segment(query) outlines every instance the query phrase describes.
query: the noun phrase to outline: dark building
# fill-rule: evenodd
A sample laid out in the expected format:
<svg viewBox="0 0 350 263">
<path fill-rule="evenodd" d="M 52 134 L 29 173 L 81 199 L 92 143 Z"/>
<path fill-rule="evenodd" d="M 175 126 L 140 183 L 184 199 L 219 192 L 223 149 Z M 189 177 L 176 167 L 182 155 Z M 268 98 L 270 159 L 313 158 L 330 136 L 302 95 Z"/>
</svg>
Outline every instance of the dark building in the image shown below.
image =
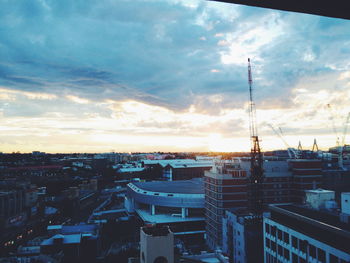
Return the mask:
<svg viewBox="0 0 350 263">
<path fill-rule="evenodd" d="M 305 190 L 316 189 L 322 187 L 322 161 L 318 159 L 290 159 L 289 163 L 293 176 L 293 183 L 294 181 L 293 190 L 293 201 L 301 204 L 304 200 L 304 194 Z"/>
<path fill-rule="evenodd" d="M 251 263 L 258 263 L 262 262 L 263 249 L 262 230 L 262 221 L 260 218 L 252 216 L 252 215 L 248 210 L 244 209 L 230 209 L 226 211 L 225 216 L 223 219 L 223 252 L 229 256 L 230 262 Z"/>
<path fill-rule="evenodd" d="M 177 180 L 188 180 L 194 178 L 200 178 L 204 176 L 204 172 L 211 169 L 213 164 L 211 161 L 199 161 L 191 159 L 174 159 L 170 160 L 143 160 L 142 163 L 146 170 L 151 173 L 151 178 L 160 178 L 164 180 L 174 181 Z"/>
</svg>

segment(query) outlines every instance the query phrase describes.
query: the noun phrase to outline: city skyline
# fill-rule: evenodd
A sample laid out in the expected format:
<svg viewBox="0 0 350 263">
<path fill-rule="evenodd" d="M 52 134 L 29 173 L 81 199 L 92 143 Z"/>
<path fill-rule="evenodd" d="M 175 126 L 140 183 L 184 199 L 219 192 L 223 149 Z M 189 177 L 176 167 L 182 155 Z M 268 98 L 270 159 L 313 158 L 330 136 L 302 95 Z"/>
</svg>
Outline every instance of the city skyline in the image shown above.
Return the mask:
<svg viewBox="0 0 350 263">
<path fill-rule="evenodd" d="M 350 79 L 350 21 L 325 17 L 207 1 L 142 1 L 135 3 L 131 1 L 30 1 L 0 2 L 0 100 L 1 121 L 0 130 L 0 148 L 2 152 L 29 152 L 37 150 L 47 152 L 106 152 L 113 148 L 116 152 L 141 152 L 226 151 L 230 152 L 249 151 L 247 57 L 252 59 L 254 95 L 257 108 L 258 128 L 263 151 L 287 148 L 268 125 L 282 128 L 286 140 L 291 147 L 297 147 L 299 139 L 304 148 L 311 148 L 315 137 L 321 150 L 336 145 L 336 138 L 330 117 L 332 113 L 339 138 L 343 136 L 344 122 L 349 111 Z M 333 113 L 328 109 L 327 104 L 331 105 Z"/>
</svg>

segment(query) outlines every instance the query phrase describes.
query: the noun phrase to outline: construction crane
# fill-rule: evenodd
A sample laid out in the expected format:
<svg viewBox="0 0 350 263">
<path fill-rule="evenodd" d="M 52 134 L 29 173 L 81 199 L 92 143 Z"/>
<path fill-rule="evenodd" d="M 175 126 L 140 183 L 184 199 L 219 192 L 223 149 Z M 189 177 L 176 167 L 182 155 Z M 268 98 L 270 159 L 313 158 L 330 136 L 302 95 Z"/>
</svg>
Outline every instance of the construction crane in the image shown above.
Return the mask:
<svg viewBox="0 0 350 263">
<path fill-rule="evenodd" d="M 298 153 L 294 148 L 290 147 L 286 140 L 284 139 L 282 130 L 279 126 L 278 130 L 274 128 L 272 124 L 268 124 L 268 125 L 282 141 L 285 145 L 286 146 L 289 157 L 289 158 L 293 159 L 297 159 L 299 158 L 299 154 Z"/>
<path fill-rule="evenodd" d="M 347 116 L 346 121 L 345 120 L 344 126 L 342 138 L 341 144 L 338 150 L 339 154 L 338 159 L 338 164 L 341 169 L 344 169 L 343 160 L 343 151 L 345 144 L 345 140 L 347 132 L 348 125 L 350 118 L 350 111 Z"/>
<path fill-rule="evenodd" d="M 258 131 L 257 130 L 256 111 L 255 104 L 253 98 L 253 84 L 251 67 L 250 62 L 250 58 L 248 58 L 248 72 L 249 94 L 249 125 L 251 141 L 251 151 L 250 155 L 251 159 L 250 173 L 251 171 L 250 180 L 250 195 L 249 202 L 250 208 L 255 216 L 261 216 L 263 209 L 263 193 L 262 189 L 263 175 L 263 159 L 259 143 Z"/>
<path fill-rule="evenodd" d="M 330 104 L 327 104 L 328 109 L 330 110 L 332 123 L 333 130 L 336 136 L 336 143 L 338 155 L 338 165 L 340 169 L 344 169 L 343 162 L 343 149 L 345 145 L 345 140 L 347 132 L 348 123 L 350 118 L 350 112 L 349 112 L 345 121 L 344 126 L 341 143 L 340 141 L 336 127 L 334 121 L 334 114 L 333 112 Z"/>
<path fill-rule="evenodd" d="M 334 118 L 334 114 L 330 104 L 327 104 L 327 106 L 329 110 L 331 115 L 330 116 L 332 124 L 332 127 L 334 132 L 336 136 L 336 146 L 339 147 L 339 138 L 337 130 L 335 125 Z"/>
</svg>

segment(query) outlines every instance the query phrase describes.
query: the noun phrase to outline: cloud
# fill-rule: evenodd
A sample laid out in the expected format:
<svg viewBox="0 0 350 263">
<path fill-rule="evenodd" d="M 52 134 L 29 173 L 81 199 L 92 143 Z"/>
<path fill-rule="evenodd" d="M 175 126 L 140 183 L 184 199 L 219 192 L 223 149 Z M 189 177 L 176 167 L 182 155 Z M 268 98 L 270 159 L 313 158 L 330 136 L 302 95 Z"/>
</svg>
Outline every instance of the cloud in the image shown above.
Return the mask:
<svg viewBox="0 0 350 263">
<path fill-rule="evenodd" d="M 219 138 L 246 136 L 248 124 L 247 115 L 248 88 L 247 79 L 247 56 L 252 58 L 254 98 L 257 106 L 259 123 L 275 122 L 295 133 L 304 134 L 318 129 L 320 134 L 326 132 L 321 106 L 328 103 L 338 105 L 339 116 L 344 116 L 348 110 L 346 99 L 349 87 L 350 21 L 207 1 L 109 1 L 68 1 L 34 0 L 0 4 L 1 37 L 0 42 L 0 108 L 7 125 L 16 130 L 22 117 L 31 120 L 33 129 L 38 128 L 42 132 L 50 126 L 41 125 L 48 120 L 58 129 L 52 129 L 52 136 L 71 131 L 87 133 L 96 131 L 135 134 L 180 136 L 185 134 L 207 138 L 209 133 L 221 134 Z M 268 135 L 271 131 L 261 127 L 262 134 Z M 201 140 L 195 147 L 206 147 Z"/>
</svg>

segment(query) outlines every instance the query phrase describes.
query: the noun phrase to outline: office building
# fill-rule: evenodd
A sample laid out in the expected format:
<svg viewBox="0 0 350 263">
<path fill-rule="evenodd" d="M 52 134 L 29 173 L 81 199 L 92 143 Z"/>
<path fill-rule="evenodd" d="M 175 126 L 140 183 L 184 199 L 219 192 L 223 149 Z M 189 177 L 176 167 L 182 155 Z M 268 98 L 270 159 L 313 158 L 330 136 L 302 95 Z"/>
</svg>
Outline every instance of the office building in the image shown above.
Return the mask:
<svg viewBox="0 0 350 263">
<path fill-rule="evenodd" d="M 270 205 L 270 215 L 264 216 L 263 224 L 264 240 L 264 262 L 268 263 L 273 262 L 283 262 L 302 263 L 311 262 L 334 263 L 341 263 L 350 262 L 350 226 L 348 222 L 343 222 L 342 218 L 339 214 L 333 213 L 327 210 L 318 210 L 303 206 L 293 205 Z M 346 207 L 343 211 L 343 216 L 347 212 Z"/>
</svg>

